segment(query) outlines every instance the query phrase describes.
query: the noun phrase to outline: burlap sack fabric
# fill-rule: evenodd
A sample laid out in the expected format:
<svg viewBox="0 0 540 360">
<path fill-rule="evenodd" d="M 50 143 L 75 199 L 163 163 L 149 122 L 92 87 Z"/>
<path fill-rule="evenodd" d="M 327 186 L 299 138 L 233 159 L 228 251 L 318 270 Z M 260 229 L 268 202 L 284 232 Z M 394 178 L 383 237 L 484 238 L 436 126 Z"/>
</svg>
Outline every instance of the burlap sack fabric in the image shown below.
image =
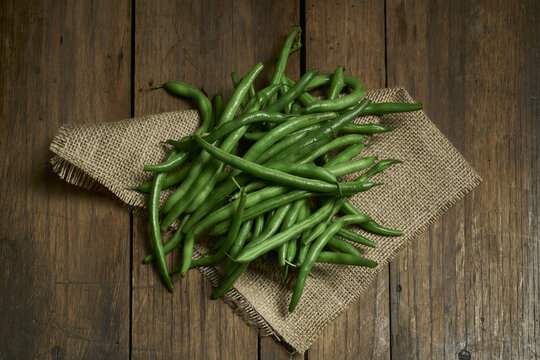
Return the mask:
<svg viewBox="0 0 540 360">
<path fill-rule="evenodd" d="M 313 270 L 314 278 L 309 278 L 298 308 L 290 315 L 287 310 L 291 292 L 290 287 L 273 277 L 262 267 L 250 268 L 236 283 L 225 298 L 245 320 L 299 352 L 304 352 L 313 342 L 324 327 L 341 313 L 368 288 L 376 276 L 410 240 L 426 228 L 440 215 L 481 181 L 479 176 L 426 116 L 422 110 L 410 113 L 365 117 L 355 122 L 377 122 L 389 125 L 402 125 L 390 133 L 370 137 L 372 145 L 362 152 L 362 156 L 376 156 L 380 159 L 393 158 L 403 160 L 402 164 L 395 165 L 372 179 L 386 184 L 352 197 L 352 204 L 386 226 L 403 230 L 404 235 L 397 238 L 363 234 L 377 243 L 376 249 L 361 249 L 365 256 L 378 262 L 378 266 L 374 269 L 326 264 L 317 264 Z M 55 172 L 67 182 L 87 188 L 106 188 L 131 208 L 142 209 L 148 200 L 145 195 L 126 189 L 125 185 L 136 185 L 148 180 L 152 176 L 142 171 L 143 165 L 161 161 L 167 151 L 159 142 L 171 138 L 178 138 L 194 132 L 199 123 L 199 112 L 193 110 L 152 115 L 110 123 L 76 126 L 62 125 L 50 148 L 56 154 L 51 161 Z M 366 96 L 374 102 L 414 102 L 402 87 L 367 91 Z M 214 283 L 218 283 L 221 275 L 217 268 L 202 268 L 202 272 Z M 163 201 L 170 192 L 163 192 Z M 200 246 L 196 255 L 200 257 Z"/>
</svg>

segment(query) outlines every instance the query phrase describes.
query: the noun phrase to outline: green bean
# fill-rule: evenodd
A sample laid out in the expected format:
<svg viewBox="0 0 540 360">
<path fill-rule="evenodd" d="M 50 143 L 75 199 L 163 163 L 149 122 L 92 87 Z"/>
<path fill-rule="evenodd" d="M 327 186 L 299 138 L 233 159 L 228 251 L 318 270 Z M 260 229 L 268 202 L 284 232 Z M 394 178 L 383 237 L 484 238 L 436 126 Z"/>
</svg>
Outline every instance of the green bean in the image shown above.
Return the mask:
<svg viewBox="0 0 540 360">
<path fill-rule="evenodd" d="M 364 157 L 366 158 L 361 158 L 344 163 L 339 165 L 329 166 L 325 166 L 325 169 L 337 177 L 343 176 L 349 174 L 363 170 L 370 166 L 376 161 L 377 157 Z"/>
<path fill-rule="evenodd" d="M 300 268 L 289 307 L 289 312 L 294 311 L 299 301 L 303 291 L 307 277 L 311 270 L 319 254 L 328 242 L 337 232 L 341 228 L 349 224 L 366 222 L 370 219 L 364 215 L 348 215 L 338 219 L 327 228 L 324 232 L 313 244 L 310 248 L 305 260 Z"/>
<path fill-rule="evenodd" d="M 293 43 L 295 39 L 302 31 L 300 27 L 295 26 L 292 31 L 290 35 L 286 39 L 275 67 L 274 72 L 270 81 L 270 84 L 279 84 L 284 73 L 286 66 L 288 57 L 291 51 L 291 47 L 293 47 Z"/>
<path fill-rule="evenodd" d="M 150 192 L 149 211 L 149 217 L 151 232 L 152 242 L 160 271 L 170 293 L 174 291 L 173 286 L 168 273 L 159 225 L 159 202 L 162 184 L 166 174 L 164 173 L 158 173 L 154 178 Z M 174 152 L 169 157 L 173 156 Z"/>
<path fill-rule="evenodd" d="M 391 229 L 383 226 L 379 224 L 372 219 L 369 221 L 359 225 L 364 229 L 373 233 L 385 236 L 400 236 L 404 233 L 400 230 Z M 350 201 L 345 201 L 344 206 L 343 204 L 342 210 L 345 214 L 352 215 L 363 215 L 355 206 L 350 203 Z"/>
<path fill-rule="evenodd" d="M 332 199 L 323 205 L 320 209 L 301 222 L 294 225 L 274 236 L 262 242 L 256 244 L 252 243 L 247 244 L 234 261 L 241 263 L 252 262 L 254 259 L 267 252 L 278 247 L 282 244 L 299 235 L 307 229 L 312 227 L 328 216 L 332 210 L 334 203 Z"/>
<path fill-rule="evenodd" d="M 233 83 L 233 87 L 236 89 L 237 88 L 239 84 L 239 80 L 237 75 L 235 72 L 231 72 L 231 79 Z M 241 102 L 241 106 L 244 108 L 246 107 L 247 101 L 246 97 L 244 97 Z"/>
<path fill-rule="evenodd" d="M 309 250 L 309 245 L 304 244 L 304 239 L 310 234 L 311 230 L 312 229 L 308 229 L 301 234 L 300 242 L 300 246 L 298 250 L 298 254 L 296 264 L 298 266 L 300 266 L 303 261 Z M 306 202 L 303 208 L 303 210 L 304 214 L 302 220 L 303 220 L 310 216 L 311 214 L 311 209 L 307 201 Z"/>
<path fill-rule="evenodd" d="M 325 165 L 328 167 L 330 167 L 344 163 L 350 160 L 360 153 L 364 148 L 366 145 L 362 143 L 360 144 L 352 145 L 343 150 L 339 153 Z"/>
<path fill-rule="evenodd" d="M 158 173 L 163 172 L 167 172 L 172 170 L 184 163 L 189 157 L 189 153 L 180 153 L 174 152 L 176 153 L 172 156 L 168 158 L 170 159 L 159 164 L 151 165 L 146 165 L 143 167 L 143 171 L 148 172 L 154 172 Z"/>
<path fill-rule="evenodd" d="M 290 88 L 287 92 L 274 103 L 268 106 L 267 109 L 269 111 L 280 111 L 284 109 L 288 104 L 301 95 L 305 88 L 311 80 L 317 73 L 319 69 L 312 69 L 304 74 L 298 81 L 295 85 Z"/>
<path fill-rule="evenodd" d="M 243 223 L 235 240 L 229 251 L 229 256 L 226 261 L 224 268 L 224 273 L 226 277 L 232 272 L 233 268 L 233 264 L 230 257 L 235 257 L 244 245 L 246 241 L 250 234 L 250 230 L 252 225 L 252 220 L 250 220 L 244 223 Z"/>
<path fill-rule="evenodd" d="M 327 100 L 332 100 L 338 98 L 339 95 L 345 85 L 344 79 L 343 76 L 343 68 L 342 66 L 338 66 L 333 74 L 331 79 L 330 86 L 327 96 Z"/>
<path fill-rule="evenodd" d="M 284 96 L 290 89 L 290 87 L 286 85 L 282 85 L 279 91 L 281 96 Z M 294 100 L 287 104 L 284 110 L 284 112 L 288 114 L 291 112 L 292 104 L 294 101 Z"/>
<path fill-rule="evenodd" d="M 190 169 L 190 165 L 186 165 L 179 170 L 171 174 L 167 174 L 165 179 L 163 182 L 162 189 L 170 188 L 185 179 Z M 135 187 L 129 187 L 130 189 L 135 190 L 146 193 L 150 192 L 152 181 L 150 181 Z"/>
<path fill-rule="evenodd" d="M 343 228 L 338 231 L 337 235 L 354 242 L 370 247 L 375 248 L 376 244 L 368 239 L 359 234 L 356 233 L 346 228 Z"/>
<path fill-rule="evenodd" d="M 337 253 L 333 252 L 321 251 L 317 257 L 316 262 L 327 263 L 362 266 L 366 267 L 373 268 L 377 266 L 377 262 L 369 259 L 364 258 L 358 255 L 344 254 Z"/>
<path fill-rule="evenodd" d="M 363 97 L 365 92 L 364 85 L 357 79 L 348 75 L 343 77 L 345 85 L 353 89 L 353 92 L 342 97 L 329 100 L 322 100 L 318 101 L 306 106 L 305 111 L 308 113 L 328 111 L 337 111 L 354 105 L 358 103 Z"/>
<path fill-rule="evenodd" d="M 264 215 L 260 215 L 255 218 L 255 220 L 254 227 L 252 235 L 253 240 L 254 239 L 259 236 L 263 229 L 265 220 L 264 219 Z"/>
<path fill-rule="evenodd" d="M 186 223 L 189 218 L 189 215 L 185 215 L 179 225 L 174 234 L 163 246 L 163 250 L 165 255 L 169 253 L 177 247 L 183 239 L 184 235 L 182 230 Z M 156 261 L 156 253 L 151 253 L 143 259 L 143 264 L 147 264 Z"/>
<path fill-rule="evenodd" d="M 322 167 L 314 165 L 298 163 L 291 163 L 282 162 L 278 163 L 268 163 L 264 165 L 270 168 L 276 170 L 285 172 L 290 174 L 323 181 L 330 183 L 337 183 L 336 176 L 328 170 Z"/>
<path fill-rule="evenodd" d="M 313 149 L 307 152 L 309 153 L 298 161 L 301 163 L 308 163 L 313 161 L 317 158 L 328 152 L 340 147 L 361 143 L 365 138 L 365 137 L 361 135 L 353 134 L 339 137 L 324 145 Z M 318 145 L 318 143 L 315 143 L 311 145 Z"/>
<path fill-rule="evenodd" d="M 216 93 L 213 100 L 213 109 L 214 113 L 213 114 L 213 118 L 214 122 L 221 118 L 222 113 L 223 109 L 223 98 L 221 94 L 220 93 Z M 212 129 L 214 128 L 213 126 Z"/>
<path fill-rule="evenodd" d="M 378 173 L 383 171 L 388 167 L 393 164 L 397 163 L 401 163 L 401 161 L 400 160 L 392 159 L 385 159 L 387 160 L 382 160 L 377 163 L 361 176 L 359 180 L 363 181 L 367 181 L 370 178 Z"/>
<path fill-rule="evenodd" d="M 197 102 L 202 118 L 202 123 L 196 132 L 198 134 L 206 133 L 212 127 L 213 117 L 212 105 L 209 99 L 198 89 L 186 83 L 169 81 L 161 85 L 151 87 L 152 89 L 163 88 L 168 92 L 181 97 L 191 98 Z"/>
<path fill-rule="evenodd" d="M 340 131 L 343 133 L 364 134 L 368 135 L 373 134 L 379 134 L 392 131 L 398 127 L 394 126 L 389 127 L 376 124 L 349 124 Z"/>
<path fill-rule="evenodd" d="M 222 115 L 217 124 L 219 126 L 223 124 L 232 120 L 241 104 L 242 99 L 244 99 L 250 87 L 253 83 L 257 75 L 262 71 L 263 67 L 263 63 L 257 63 L 240 82 L 238 86 L 233 93 L 229 101 L 223 110 Z"/>
<path fill-rule="evenodd" d="M 304 91 L 298 98 L 298 99 L 304 106 L 308 106 L 308 105 L 317 101 L 314 97 L 311 96 L 308 92 Z M 290 87 L 295 85 L 296 82 L 289 78 L 284 74 L 281 83 Z"/>
<path fill-rule="evenodd" d="M 369 110 L 369 115 L 380 115 L 398 113 L 404 112 L 408 112 L 420 110 L 423 108 L 422 103 L 399 103 L 386 102 L 382 103 L 373 103 Z"/>
<path fill-rule="evenodd" d="M 361 256 L 361 254 L 359 250 L 349 243 L 343 240 L 333 237 L 329 240 L 327 245 L 333 249 L 343 253 L 345 253 L 357 256 Z"/>
<path fill-rule="evenodd" d="M 286 218 L 283 222 L 281 229 L 283 231 L 289 228 L 295 223 L 301 209 L 305 200 L 297 200 L 292 206 L 287 214 Z M 281 266 L 285 266 L 287 260 L 288 248 L 287 243 L 283 243 L 280 247 L 278 251 L 278 264 Z M 292 242 L 293 240 L 289 241 Z"/>
<path fill-rule="evenodd" d="M 292 206 L 298 206 L 296 217 L 294 223 L 298 223 L 304 220 L 309 216 L 306 212 L 306 208 L 307 200 L 299 200 Z M 293 262 L 297 252 L 297 239 L 294 239 L 288 242 L 287 248 L 286 261 L 290 263 Z M 286 227 L 289 228 L 293 223 L 291 220 L 291 225 Z"/>
</svg>

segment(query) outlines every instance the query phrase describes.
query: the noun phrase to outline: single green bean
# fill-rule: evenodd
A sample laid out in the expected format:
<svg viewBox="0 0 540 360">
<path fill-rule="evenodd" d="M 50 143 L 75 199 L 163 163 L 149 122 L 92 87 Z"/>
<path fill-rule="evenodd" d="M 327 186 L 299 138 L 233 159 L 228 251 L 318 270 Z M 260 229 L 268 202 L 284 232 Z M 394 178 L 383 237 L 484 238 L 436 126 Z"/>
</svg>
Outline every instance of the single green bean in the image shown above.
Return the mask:
<svg viewBox="0 0 540 360">
<path fill-rule="evenodd" d="M 240 250 L 244 245 L 250 234 L 251 227 L 253 222 L 254 221 L 250 220 L 244 223 L 243 223 L 239 231 L 238 235 L 230 249 L 229 256 L 226 261 L 224 268 L 224 273 L 227 277 L 233 270 L 233 263 L 230 257 L 234 257 L 237 255 Z"/>
<path fill-rule="evenodd" d="M 250 87 L 253 83 L 258 74 L 262 71 L 263 67 L 263 63 L 257 63 L 240 82 L 238 86 L 233 93 L 229 101 L 223 110 L 222 115 L 219 120 L 217 124 L 219 126 L 223 124 L 232 120 L 241 104 L 242 99 L 244 99 Z"/>
<path fill-rule="evenodd" d="M 359 179 L 359 180 L 366 181 L 370 178 L 378 173 L 383 171 L 391 165 L 397 163 L 401 163 L 401 161 L 400 160 L 392 159 L 385 159 L 387 160 L 382 160 L 378 162 L 362 175 Z"/>
<path fill-rule="evenodd" d="M 343 240 L 339 239 L 335 237 L 332 237 L 329 241 L 327 245 L 334 250 L 336 250 L 340 252 L 349 254 L 357 256 L 361 256 L 361 254 L 359 250 L 349 243 Z"/>
<path fill-rule="evenodd" d="M 236 73 L 235 72 L 231 72 L 231 79 L 233 83 L 233 87 L 236 89 L 238 87 L 239 83 L 240 82 Z M 241 102 L 241 106 L 244 108 L 246 107 L 247 101 L 248 101 L 246 97 L 244 97 Z"/>
<path fill-rule="evenodd" d="M 268 163 L 264 165 L 270 168 L 276 170 L 285 172 L 290 174 L 323 181 L 330 183 L 337 183 L 336 177 L 333 173 L 326 169 L 322 167 L 311 164 L 293 163 L 279 162 L 281 163 Z"/>
<path fill-rule="evenodd" d="M 162 189 L 170 188 L 185 179 L 190 169 L 190 165 L 186 165 L 179 170 L 171 174 L 167 174 L 165 179 L 163 182 Z M 135 190 L 146 193 L 150 192 L 152 181 L 150 181 L 135 187 L 130 187 L 130 189 Z"/>
<path fill-rule="evenodd" d="M 375 248 L 376 244 L 372 241 L 366 238 L 361 235 L 346 228 L 343 228 L 338 231 L 337 235 L 354 242 L 370 247 Z"/>
<path fill-rule="evenodd" d="M 343 76 L 343 68 L 342 66 L 338 66 L 332 76 L 330 83 L 330 87 L 327 96 L 327 100 L 332 100 L 338 98 L 339 95 L 345 85 L 344 79 Z"/>
<path fill-rule="evenodd" d="M 169 253 L 177 247 L 183 239 L 184 237 L 182 230 L 189 218 L 189 215 L 185 215 L 182 219 L 178 227 L 172 237 L 167 241 L 163 247 L 163 250 L 165 255 Z M 156 261 L 156 253 L 151 253 L 143 259 L 143 264 L 147 264 Z"/>
<path fill-rule="evenodd" d="M 168 160 L 163 162 L 159 164 L 151 165 L 146 165 L 143 167 L 143 171 L 148 172 L 157 172 L 155 173 L 163 172 L 167 172 L 172 170 L 178 167 L 185 162 L 188 158 L 190 154 L 185 152 L 179 153 L 175 151 L 175 152 Z"/>
<path fill-rule="evenodd" d="M 369 221 L 359 225 L 366 230 L 371 232 L 377 234 L 385 236 L 400 236 L 404 234 L 401 230 L 391 229 L 383 226 L 379 224 L 372 219 Z M 345 214 L 352 215 L 363 215 L 355 206 L 350 203 L 350 201 L 346 201 L 343 205 L 342 210 Z"/>
<path fill-rule="evenodd" d="M 341 164 L 351 160 L 353 158 L 357 155 L 363 150 L 366 145 L 362 143 L 360 144 L 352 145 L 343 150 L 339 153 L 325 165 L 328 167 L 332 167 L 332 166 Z"/>
<path fill-rule="evenodd" d="M 286 39 L 281 51 L 275 67 L 274 72 L 270 81 L 270 84 L 279 84 L 283 75 L 285 71 L 286 66 L 288 57 L 291 52 L 291 48 L 293 47 L 293 43 L 295 39 L 303 30 L 299 27 L 295 26 L 292 31 L 290 35 Z M 298 43 L 301 41 L 298 39 Z"/>
<path fill-rule="evenodd" d="M 398 127 L 396 126 L 390 126 L 390 127 L 377 124 L 349 124 L 341 130 L 341 133 L 356 134 L 363 134 L 368 135 L 375 134 L 379 134 L 392 131 Z"/>
<path fill-rule="evenodd" d="M 328 152 L 341 147 L 361 143 L 365 138 L 365 136 L 354 134 L 339 137 L 320 147 L 316 147 L 301 159 L 298 161 L 301 163 L 308 163 L 313 161 Z M 315 143 L 311 145 L 318 145 L 318 143 Z"/>
<path fill-rule="evenodd" d="M 202 123 L 196 132 L 198 134 L 208 132 L 212 125 L 213 121 L 213 116 L 212 105 L 209 99 L 205 96 L 203 92 L 187 83 L 170 81 L 160 85 L 151 87 L 152 89 L 163 88 L 168 92 L 177 96 L 191 98 L 197 102 L 202 118 Z"/>
<path fill-rule="evenodd" d="M 154 178 L 150 192 L 149 211 L 149 217 L 152 241 L 152 242 L 158 263 L 159 268 L 165 283 L 170 292 L 174 292 L 173 286 L 168 273 L 166 261 L 161 236 L 159 225 L 159 202 L 162 184 L 166 174 L 164 173 L 158 173 Z"/>
<path fill-rule="evenodd" d="M 362 266 L 366 267 L 373 268 L 377 266 L 377 262 L 369 259 L 364 258 L 358 255 L 346 254 L 342 254 L 333 252 L 321 251 L 317 257 L 316 262 L 350 265 Z"/>
</svg>

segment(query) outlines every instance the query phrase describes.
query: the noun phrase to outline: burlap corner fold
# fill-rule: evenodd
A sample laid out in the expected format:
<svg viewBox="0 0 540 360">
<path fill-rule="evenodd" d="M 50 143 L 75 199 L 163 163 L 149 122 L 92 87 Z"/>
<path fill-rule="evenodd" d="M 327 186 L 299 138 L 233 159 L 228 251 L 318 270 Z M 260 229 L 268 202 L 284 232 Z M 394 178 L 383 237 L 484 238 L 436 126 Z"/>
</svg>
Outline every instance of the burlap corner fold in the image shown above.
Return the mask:
<svg viewBox="0 0 540 360">
<path fill-rule="evenodd" d="M 315 278 L 309 279 L 298 307 L 292 315 L 287 312 L 291 289 L 259 268 L 250 268 L 224 298 L 246 321 L 268 335 L 272 335 L 291 351 L 304 352 L 314 341 L 323 328 L 340 314 L 368 288 L 375 278 L 405 245 L 432 223 L 445 211 L 482 181 L 480 177 L 422 111 L 407 113 L 363 118 L 356 122 L 375 122 L 400 126 L 390 133 L 373 136 L 370 141 L 374 145 L 367 148 L 361 155 L 400 159 L 404 163 L 392 167 L 377 176 L 374 180 L 385 184 L 352 197 L 353 204 L 382 224 L 404 230 L 404 236 L 394 238 L 364 234 L 377 243 L 377 249 L 360 249 L 369 258 L 376 260 L 380 264 L 374 269 L 326 264 L 317 264 L 313 271 Z M 138 185 L 151 177 L 142 171 L 143 165 L 161 161 L 167 151 L 159 142 L 171 138 L 178 138 L 193 133 L 199 123 L 199 112 L 192 110 L 158 114 L 110 123 L 76 126 L 62 126 L 50 147 L 55 154 L 51 161 L 54 171 L 67 182 L 90 189 L 105 189 L 116 196 L 125 204 L 134 209 L 143 209 L 146 202 L 145 195 L 126 189 L 125 185 Z M 367 91 L 366 96 L 374 102 L 414 102 L 402 87 Z M 221 277 L 218 269 L 207 267 L 200 271 L 216 285 Z"/>
</svg>

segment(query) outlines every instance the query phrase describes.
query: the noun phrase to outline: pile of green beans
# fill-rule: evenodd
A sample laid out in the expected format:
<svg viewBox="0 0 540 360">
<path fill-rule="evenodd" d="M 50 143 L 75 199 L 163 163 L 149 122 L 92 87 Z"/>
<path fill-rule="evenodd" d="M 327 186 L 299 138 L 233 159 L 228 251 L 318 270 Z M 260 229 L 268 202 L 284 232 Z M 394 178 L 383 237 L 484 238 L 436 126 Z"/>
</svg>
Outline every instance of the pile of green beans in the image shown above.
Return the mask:
<svg viewBox="0 0 540 360">
<path fill-rule="evenodd" d="M 378 115 L 420 110 L 421 104 L 395 103 L 373 103 L 364 97 L 364 86 L 358 79 L 344 74 L 340 65 L 333 74 L 318 74 L 318 69 L 312 69 L 295 81 L 284 75 L 288 56 L 300 47 L 300 28 L 295 27 L 287 38 L 268 86 L 257 91 L 253 84 L 263 68 L 262 63 L 256 64 L 242 79 L 232 72 L 234 91 L 228 103 L 217 93 L 212 102 L 198 89 L 185 83 L 170 81 L 153 88 L 162 88 L 174 95 L 195 100 L 203 122 L 193 136 L 166 140 L 170 151 L 163 163 L 144 166 L 144 171 L 155 173 L 152 181 L 129 188 L 149 194 L 149 216 L 154 252 L 143 259 L 144 263 L 156 262 L 169 292 L 174 290 L 170 275 L 178 273 L 184 277 L 191 268 L 224 264 L 224 279 L 211 296 L 217 298 L 225 294 L 253 261 L 261 257 L 266 261 L 276 261 L 284 270 L 284 277 L 291 268 L 298 273 L 289 308 L 292 313 L 298 304 L 308 277 L 316 263 L 326 263 L 372 267 L 378 263 L 363 256 L 362 247 L 376 247 L 375 243 L 346 227 L 353 224 L 371 233 L 387 236 L 401 236 L 401 231 L 384 227 L 352 205 L 347 197 L 383 184 L 374 182 L 370 179 L 399 160 L 359 156 L 370 135 L 388 132 L 396 128 L 375 124 L 352 124 L 353 120 L 369 115 Z M 181 263 L 169 271 L 165 255 L 181 246 Z M 206 241 L 210 251 L 204 258 L 193 259 L 194 244 L 197 240 Z M 319 100 L 308 92 L 319 87 L 328 87 L 327 96 Z M 174 189 L 161 208 L 159 202 L 163 189 Z M 171 238 L 163 244 L 162 233 L 174 225 L 175 230 Z M 344 183 L 339 179 L 346 174 L 356 174 L 356 180 Z"/>
</svg>

